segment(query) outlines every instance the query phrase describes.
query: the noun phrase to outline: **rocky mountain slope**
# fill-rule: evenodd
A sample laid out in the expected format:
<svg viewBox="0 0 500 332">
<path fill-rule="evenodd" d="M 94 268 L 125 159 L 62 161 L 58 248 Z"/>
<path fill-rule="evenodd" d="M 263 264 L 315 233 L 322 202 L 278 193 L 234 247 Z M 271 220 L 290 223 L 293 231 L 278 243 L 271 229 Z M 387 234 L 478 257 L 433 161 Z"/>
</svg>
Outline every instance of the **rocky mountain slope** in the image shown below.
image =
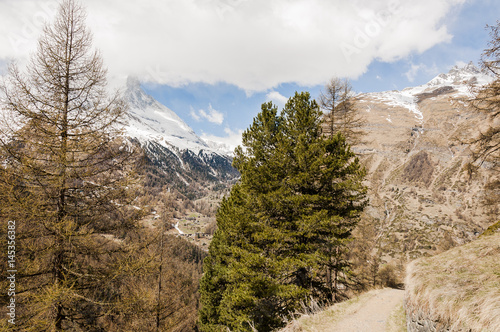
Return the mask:
<svg viewBox="0 0 500 332">
<path fill-rule="evenodd" d="M 367 125 L 363 128 L 367 134 L 365 141 L 354 148 L 364 162 L 368 171 L 367 184 L 370 188 L 370 205 L 366 211 L 367 218 L 375 227 L 373 238 L 376 243 L 375 251 L 381 253 L 383 261 L 405 260 L 434 253 L 474 239 L 497 218 L 498 206 L 484 207 L 482 203 L 489 193 L 483 187 L 494 176 L 486 163 L 472 179 L 463 170 L 470 153 L 466 144 L 460 143 L 460 139 L 471 137 L 472 133 L 485 124 L 486 118 L 467 109 L 459 99 L 469 96 L 468 83 L 485 84 L 493 79 L 483 74 L 471 63 L 462 68 L 454 67 L 449 73 L 440 75 L 424 85 L 399 91 L 364 94 L 360 96 L 359 109 L 365 117 Z"/>
<path fill-rule="evenodd" d="M 220 185 L 225 186 L 240 175 L 231 165 L 232 159 L 228 150 L 211 142 L 206 142 L 195 134 L 193 130 L 175 113 L 144 92 L 137 80 L 129 78 L 124 96 L 129 105 L 129 117 L 126 129 L 126 135 L 139 144 L 144 150 L 147 160 L 146 164 L 148 181 L 148 186 L 174 188 L 191 198 L 200 197 L 204 195 L 215 186 Z"/>
<path fill-rule="evenodd" d="M 461 68 L 455 66 L 446 74 L 439 75 L 426 84 L 402 90 L 362 94 L 358 105 L 366 120 L 364 141 L 353 148 L 365 164 L 368 171 L 366 183 L 370 189 L 370 204 L 366 211 L 365 222 L 371 226 L 372 254 L 380 258 L 381 262 L 403 262 L 409 259 L 438 252 L 474 239 L 495 220 L 499 205 L 486 207 L 482 203 L 489 193 L 484 187 L 494 176 L 486 163 L 472 179 L 462 169 L 469 159 L 470 152 L 466 144 L 460 143 L 460 139 L 467 138 L 484 125 L 486 118 L 467 109 L 460 100 L 470 95 L 468 84 L 472 83 L 480 85 L 490 82 L 492 78 L 483 74 L 473 65 L 469 64 Z M 137 81 L 129 80 L 125 95 L 130 105 L 130 118 L 126 133 L 139 143 L 145 151 L 148 159 L 148 181 L 151 186 L 175 188 L 190 198 L 196 198 L 204 196 L 217 186 L 227 188 L 239 175 L 231 166 L 231 158 L 229 154 L 202 140 L 175 113 L 146 94 Z"/>
</svg>

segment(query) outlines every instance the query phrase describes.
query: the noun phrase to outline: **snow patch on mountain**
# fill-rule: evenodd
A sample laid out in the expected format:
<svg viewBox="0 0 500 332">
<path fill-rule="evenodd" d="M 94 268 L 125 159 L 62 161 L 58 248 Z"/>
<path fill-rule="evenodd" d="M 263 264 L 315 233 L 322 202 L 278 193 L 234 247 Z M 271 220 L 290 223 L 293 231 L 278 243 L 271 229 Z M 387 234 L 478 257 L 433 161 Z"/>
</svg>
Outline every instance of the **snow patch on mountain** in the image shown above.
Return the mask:
<svg viewBox="0 0 500 332">
<path fill-rule="evenodd" d="M 441 88 L 446 88 L 456 91 L 455 96 L 471 96 L 470 87 L 472 85 L 480 87 L 492 82 L 494 78 L 482 72 L 471 62 L 463 67 L 455 66 L 446 74 L 440 74 L 427 83 L 416 87 L 406 88 L 400 91 L 396 90 L 366 94 L 373 98 L 384 102 L 391 106 L 398 107 L 402 107 L 407 109 L 414 114 L 416 119 L 423 124 L 423 115 L 418 106 L 419 96 L 424 93 L 431 93 Z"/>
<path fill-rule="evenodd" d="M 462 95 L 469 95 L 469 85 L 473 84 L 477 86 L 482 86 L 492 82 L 494 78 L 482 72 L 471 62 L 463 67 L 455 66 L 446 74 L 440 74 L 426 84 L 427 88 L 432 88 L 450 86 L 457 90 Z"/>
<path fill-rule="evenodd" d="M 137 138 L 141 143 L 145 143 L 149 141 L 154 141 L 165 147 L 170 148 L 174 147 L 181 151 L 186 149 L 194 152 L 198 154 L 200 150 L 214 150 L 202 139 L 174 112 L 143 91 L 138 80 L 130 77 L 127 82 L 127 86 L 125 94 L 125 98 L 129 105 L 128 116 L 129 114 L 129 121 L 126 127 L 126 133 L 131 137 Z"/>
<path fill-rule="evenodd" d="M 372 95 L 373 98 L 384 102 L 390 106 L 407 108 L 411 112 L 415 114 L 415 118 L 421 123 L 423 122 L 423 114 L 419 109 L 417 103 L 417 99 L 414 93 L 413 88 L 409 88 L 401 91 L 391 91 L 376 93 Z"/>
<path fill-rule="evenodd" d="M 126 89 L 124 96 L 129 105 L 128 115 L 129 119 L 126 129 L 126 134 L 131 137 L 138 139 L 143 145 L 149 142 L 155 142 L 169 149 L 178 151 L 189 150 L 193 152 L 197 155 L 202 151 L 206 151 L 228 156 L 233 156 L 233 148 L 225 144 L 212 141 L 199 137 L 176 113 L 157 101 L 149 95 L 141 88 L 140 83 L 137 79 L 128 77 Z"/>
</svg>

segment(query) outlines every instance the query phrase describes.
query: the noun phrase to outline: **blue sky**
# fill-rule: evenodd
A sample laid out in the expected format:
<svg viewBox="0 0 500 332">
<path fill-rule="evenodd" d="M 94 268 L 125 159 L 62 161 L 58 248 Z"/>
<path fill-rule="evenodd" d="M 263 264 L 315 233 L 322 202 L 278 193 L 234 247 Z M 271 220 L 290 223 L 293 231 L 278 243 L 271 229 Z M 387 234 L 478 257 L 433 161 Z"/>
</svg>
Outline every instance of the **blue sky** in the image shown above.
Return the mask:
<svg viewBox="0 0 500 332">
<path fill-rule="evenodd" d="M 477 65 L 482 51 L 490 40 L 486 24 L 494 25 L 500 18 L 500 3 L 486 1 L 471 1 L 452 9 L 445 18 L 449 34 L 453 36 L 450 41 L 440 43 L 423 52 L 412 52 L 401 59 L 394 61 L 381 61 L 376 59 L 370 63 L 365 73 L 356 78 L 351 78 L 351 82 L 356 92 L 372 92 L 398 89 L 423 84 L 442 72 L 446 72 L 455 65 L 461 65 L 472 61 Z M 304 85 L 293 83 L 282 83 L 268 90 L 248 94 L 242 89 L 233 84 L 221 83 L 215 84 L 194 83 L 179 87 L 173 87 L 148 84 L 143 86 L 147 92 L 179 114 L 198 134 L 217 140 L 219 136 L 227 136 L 247 128 L 259 111 L 262 103 L 273 99 L 268 93 L 274 91 L 287 98 L 291 96 L 297 91 L 309 91 L 313 97 L 317 98 L 324 84 Z M 223 124 L 212 123 L 206 119 L 193 117 L 191 112 L 202 110 L 208 111 L 209 107 L 223 114 L 224 120 Z M 273 102 L 282 108 L 283 100 L 274 98 Z"/>
<path fill-rule="evenodd" d="M 477 61 L 489 38 L 485 25 L 494 25 L 500 18 L 500 7 L 497 0 L 397 0 L 384 1 L 362 0 L 148 0 L 139 2 L 126 0 L 81 0 L 88 13 L 87 22 L 94 35 L 94 44 L 102 53 L 112 87 L 122 87 L 128 75 L 138 77 L 147 92 L 173 110 L 201 136 L 233 145 L 237 144 L 242 130 L 247 129 L 263 102 L 273 100 L 280 108 L 295 91 L 309 91 L 314 98 L 328 79 L 334 76 L 350 78 L 354 89 L 359 92 L 368 92 L 400 89 L 425 83 L 441 72 L 446 72 L 453 66 Z M 14 60 L 22 66 L 36 47 L 36 41 L 45 20 L 51 20 L 57 10 L 58 0 L 0 0 L 0 72 L 4 71 L 6 64 Z"/>
</svg>

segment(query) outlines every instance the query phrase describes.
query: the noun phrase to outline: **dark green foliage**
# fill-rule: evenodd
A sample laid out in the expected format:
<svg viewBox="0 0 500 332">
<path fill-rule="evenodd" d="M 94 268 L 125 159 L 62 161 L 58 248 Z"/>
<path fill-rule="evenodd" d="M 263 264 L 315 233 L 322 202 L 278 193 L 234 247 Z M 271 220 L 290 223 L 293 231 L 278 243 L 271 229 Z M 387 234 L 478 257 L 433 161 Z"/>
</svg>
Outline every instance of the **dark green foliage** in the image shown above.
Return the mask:
<svg viewBox="0 0 500 332">
<path fill-rule="evenodd" d="M 221 331 L 228 327 L 234 331 L 249 331 L 253 325 L 258 331 L 269 331 L 282 325 L 282 319 L 297 310 L 301 302 L 312 296 L 323 301 L 330 300 L 338 289 L 339 273 L 347 273 L 347 265 L 343 259 L 347 241 L 362 209 L 365 205 L 365 188 L 361 183 L 365 172 L 340 134 L 325 138 L 321 130 L 321 113 L 315 101 L 311 100 L 308 93 L 298 93 L 288 101 L 281 115 L 271 103 L 262 104 L 262 109 L 251 126 L 243 135 L 244 149 L 238 146 L 233 164 L 241 174 L 241 181 L 234 186 L 229 197 L 223 201 L 217 215 L 218 229 L 210 246 L 209 255 L 204 264 L 205 273 L 201 285 L 202 307 L 200 314 L 200 325 L 203 331 Z"/>
</svg>

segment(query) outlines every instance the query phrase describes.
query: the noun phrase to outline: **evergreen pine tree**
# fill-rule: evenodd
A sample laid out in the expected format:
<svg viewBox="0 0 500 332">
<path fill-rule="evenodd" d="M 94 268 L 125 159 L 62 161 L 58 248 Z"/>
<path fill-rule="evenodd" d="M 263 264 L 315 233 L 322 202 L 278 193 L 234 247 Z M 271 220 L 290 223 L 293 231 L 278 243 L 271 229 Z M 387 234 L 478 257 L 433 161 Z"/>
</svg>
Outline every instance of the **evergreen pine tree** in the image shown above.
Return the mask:
<svg viewBox="0 0 500 332">
<path fill-rule="evenodd" d="M 346 249 L 346 243 L 362 209 L 366 205 L 365 194 L 366 190 L 361 183 L 364 176 L 364 171 L 341 134 L 326 137 L 322 133 L 321 113 L 318 106 L 308 93 L 296 93 L 287 103 L 280 115 L 271 103 L 262 104 L 262 109 L 251 126 L 243 135 L 243 148 L 237 148 L 234 164 L 241 174 L 241 181 L 234 186 L 229 197 L 222 204 L 217 216 L 218 229 L 210 246 L 209 255 L 205 262 L 205 274 L 201 283 L 202 309 L 200 315 L 200 327 L 206 331 L 223 330 L 226 326 L 235 331 L 248 331 L 253 326 L 259 331 L 269 331 L 282 325 L 281 318 L 289 315 L 298 308 L 301 302 L 312 296 L 320 300 L 329 300 L 338 290 L 336 286 L 339 274 L 346 271 L 346 263 L 342 258 Z"/>
</svg>

